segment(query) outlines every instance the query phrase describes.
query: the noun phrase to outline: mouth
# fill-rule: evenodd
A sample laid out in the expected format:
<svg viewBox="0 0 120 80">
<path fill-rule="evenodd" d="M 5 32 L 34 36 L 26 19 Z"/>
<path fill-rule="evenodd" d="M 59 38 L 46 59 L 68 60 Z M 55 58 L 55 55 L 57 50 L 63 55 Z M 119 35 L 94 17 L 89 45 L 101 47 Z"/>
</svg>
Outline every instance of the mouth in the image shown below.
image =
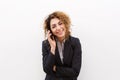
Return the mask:
<svg viewBox="0 0 120 80">
<path fill-rule="evenodd" d="M 57 32 L 58 35 L 62 35 L 63 32 L 61 31 L 62 32 Z"/>
<path fill-rule="evenodd" d="M 58 35 L 62 35 L 64 31 L 65 30 L 62 30 L 55 33 Z"/>
</svg>

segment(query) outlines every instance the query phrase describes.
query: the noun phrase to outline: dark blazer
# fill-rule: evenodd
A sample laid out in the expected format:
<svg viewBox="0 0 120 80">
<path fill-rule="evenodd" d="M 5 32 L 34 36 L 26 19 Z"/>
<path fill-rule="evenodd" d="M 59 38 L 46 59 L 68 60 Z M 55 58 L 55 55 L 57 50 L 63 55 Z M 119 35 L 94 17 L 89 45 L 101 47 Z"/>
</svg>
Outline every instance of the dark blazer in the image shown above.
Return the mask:
<svg viewBox="0 0 120 80">
<path fill-rule="evenodd" d="M 50 51 L 50 45 L 48 41 L 49 40 L 44 40 L 42 43 L 42 47 L 43 63 L 43 69 L 46 74 L 46 76 L 45 80 L 77 80 L 77 78 L 79 74 L 81 67 L 82 58 L 82 54 L 81 45 L 79 39 L 71 36 L 65 41 L 64 45 L 63 64 L 61 61 L 59 53 L 57 46 L 56 45 L 55 55 L 53 55 Z M 53 65 L 56 65 L 56 72 L 53 71 Z"/>
</svg>

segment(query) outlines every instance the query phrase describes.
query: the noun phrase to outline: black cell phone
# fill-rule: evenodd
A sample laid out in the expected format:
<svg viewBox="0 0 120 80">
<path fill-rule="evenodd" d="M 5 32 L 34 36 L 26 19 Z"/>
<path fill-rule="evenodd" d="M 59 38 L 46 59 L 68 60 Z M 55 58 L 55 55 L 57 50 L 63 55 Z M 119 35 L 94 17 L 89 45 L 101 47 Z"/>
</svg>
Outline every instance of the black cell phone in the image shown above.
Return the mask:
<svg viewBox="0 0 120 80">
<path fill-rule="evenodd" d="M 50 36 L 52 40 L 55 38 L 55 37 L 50 29 L 50 33 L 53 35 Z"/>
</svg>

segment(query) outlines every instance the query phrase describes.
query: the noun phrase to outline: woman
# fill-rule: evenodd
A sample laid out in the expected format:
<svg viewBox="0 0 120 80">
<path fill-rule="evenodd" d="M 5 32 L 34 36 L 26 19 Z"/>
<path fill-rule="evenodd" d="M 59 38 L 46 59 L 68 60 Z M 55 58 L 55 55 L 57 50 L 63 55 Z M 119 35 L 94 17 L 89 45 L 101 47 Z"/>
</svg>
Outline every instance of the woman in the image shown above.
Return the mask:
<svg viewBox="0 0 120 80">
<path fill-rule="evenodd" d="M 46 74 L 46 76 L 45 80 L 77 80 L 77 78 L 79 74 L 81 67 L 82 53 L 81 49 L 81 45 L 78 38 L 72 37 L 70 34 L 70 26 L 71 22 L 69 17 L 64 13 L 59 11 L 55 11 L 57 12 L 54 12 L 48 16 L 44 23 L 44 26 L 45 36 L 48 38 L 42 42 L 42 47 L 43 63 L 43 69 Z"/>
</svg>

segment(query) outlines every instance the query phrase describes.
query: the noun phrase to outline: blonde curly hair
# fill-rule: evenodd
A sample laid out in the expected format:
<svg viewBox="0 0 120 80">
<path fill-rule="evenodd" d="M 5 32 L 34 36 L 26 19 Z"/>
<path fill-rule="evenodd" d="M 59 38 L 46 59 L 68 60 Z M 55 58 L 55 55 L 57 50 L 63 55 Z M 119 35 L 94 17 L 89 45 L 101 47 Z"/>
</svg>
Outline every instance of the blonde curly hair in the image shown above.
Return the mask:
<svg viewBox="0 0 120 80">
<path fill-rule="evenodd" d="M 69 37 L 71 32 L 70 33 L 70 28 L 71 22 L 69 16 L 63 12 L 59 11 L 56 11 L 52 13 L 48 15 L 49 16 L 45 19 L 44 24 L 44 33 L 46 38 L 46 34 L 48 30 L 52 30 L 50 28 L 50 23 L 51 19 L 56 18 L 57 18 L 65 24 L 66 31 L 65 38 L 68 38 Z"/>
</svg>

